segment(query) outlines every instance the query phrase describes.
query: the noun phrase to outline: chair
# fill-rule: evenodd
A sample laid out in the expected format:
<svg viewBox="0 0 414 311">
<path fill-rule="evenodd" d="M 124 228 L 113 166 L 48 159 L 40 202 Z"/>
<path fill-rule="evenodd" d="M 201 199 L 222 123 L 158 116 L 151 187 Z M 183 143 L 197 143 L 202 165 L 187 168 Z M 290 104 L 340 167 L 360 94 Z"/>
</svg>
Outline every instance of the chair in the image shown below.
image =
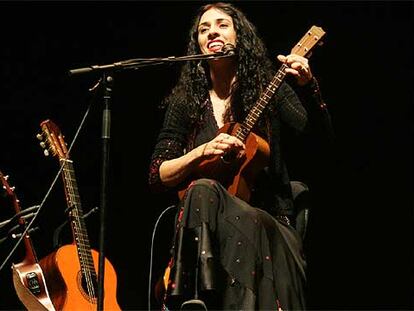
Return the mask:
<svg viewBox="0 0 414 311">
<path fill-rule="evenodd" d="M 290 183 L 292 191 L 294 205 L 295 211 L 295 226 L 297 231 L 304 241 L 305 238 L 308 224 L 310 205 L 310 194 L 308 186 L 304 183 L 299 181 L 291 181 Z"/>
</svg>

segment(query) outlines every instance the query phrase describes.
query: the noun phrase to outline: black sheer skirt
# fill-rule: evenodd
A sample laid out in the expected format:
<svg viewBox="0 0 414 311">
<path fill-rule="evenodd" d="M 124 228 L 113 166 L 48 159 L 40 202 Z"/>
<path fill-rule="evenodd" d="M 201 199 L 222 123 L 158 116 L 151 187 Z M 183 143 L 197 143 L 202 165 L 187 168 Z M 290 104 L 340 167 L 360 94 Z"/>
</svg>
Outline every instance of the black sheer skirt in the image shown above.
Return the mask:
<svg viewBox="0 0 414 311">
<path fill-rule="evenodd" d="M 191 184 L 179 208 L 176 223 L 176 231 L 172 253 L 170 280 L 164 306 L 169 309 L 179 309 L 183 302 L 196 297 L 204 301 L 209 310 L 301 310 L 305 308 L 304 290 L 306 265 L 302 250 L 302 241 L 294 228 L 277 220 L 265 211 L 252 207 L 245 202 L 230 194 L 216 181 L 208 179 L 199 179 Z"/>
</svg>

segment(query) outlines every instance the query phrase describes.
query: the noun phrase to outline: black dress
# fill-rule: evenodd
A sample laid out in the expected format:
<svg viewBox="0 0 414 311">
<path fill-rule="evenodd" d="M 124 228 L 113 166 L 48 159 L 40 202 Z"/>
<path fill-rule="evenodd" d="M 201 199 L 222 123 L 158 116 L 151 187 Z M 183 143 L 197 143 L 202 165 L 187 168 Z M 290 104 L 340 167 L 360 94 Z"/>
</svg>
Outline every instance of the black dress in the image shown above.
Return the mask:
<svg viewBox="0 0 414 311">
<path fill-rule="evenodd" d="M 283 83 L 275 99 L 277 113 L 273 115 L 269 128 L 271 155 L 270 163 L 260 176 L 256 190 L 249 204 L 231 194 L 217 181 L 205 178 L 199 179 L 192 182 L 178 206 L 175 235 L 173 241 L 170 279 L 165 302 L 166 307 L 173 309 L 179 308 L 183 301 L 194 298 L 196 287 L 199 298 L 205 301 L 210 310 L 296 310 L 305 308 L 305 273 L 306 265 L 300 237 L 290 222 L 294 212 L 288 174 L 282 157 L 280 136 L 283 126 L 289 126 L 297 130 L 304 130 L 307 120 L 307 113 L 296 94 L 287 84 Z M 152 158 L 150 169 L 150 184 L 154 189 L 162 190 L 158 170 L 163 161 L 181 156 L 185 151 L 210 140 L 216 136 L 218 128 L 209 98 L 204 101 L 205 108 L 202 118 L 203 122 L 194 130 L 190 123 L 185 103 L 170 105 L 167 110 L 163 125 Z"/>
</svg>

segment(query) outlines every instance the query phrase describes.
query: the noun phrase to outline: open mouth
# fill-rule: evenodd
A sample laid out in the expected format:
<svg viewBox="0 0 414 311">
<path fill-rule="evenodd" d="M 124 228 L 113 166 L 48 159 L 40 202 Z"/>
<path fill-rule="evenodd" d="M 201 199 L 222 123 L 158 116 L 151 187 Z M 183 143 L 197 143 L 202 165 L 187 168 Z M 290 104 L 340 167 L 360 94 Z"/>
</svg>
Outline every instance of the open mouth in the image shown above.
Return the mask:
<svg viewBox="0 0 414 311">
<path fill-rule="evenodd" d="M 213 40 L 209 42 L 208 41 L 207 47 L 209 51 L 216 52 L 221 51 L 222 48 L 224 44 L 224 42 L 220 40 Z"/>
</svg>

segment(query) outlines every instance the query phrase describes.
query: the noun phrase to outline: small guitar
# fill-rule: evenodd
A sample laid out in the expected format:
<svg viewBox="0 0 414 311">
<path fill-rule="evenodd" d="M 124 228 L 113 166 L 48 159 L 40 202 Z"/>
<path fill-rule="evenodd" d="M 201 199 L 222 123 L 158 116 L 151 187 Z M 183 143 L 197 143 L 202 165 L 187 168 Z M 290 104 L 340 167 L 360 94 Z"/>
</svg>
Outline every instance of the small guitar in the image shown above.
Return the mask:
<svg viewBox="0 0 414 311">
<path fill-rule="evenodd" d="M 195 174 L 198 177 L 212 178 L 218 180 L 232 194 L 248 202 L 250 200 L 251 190 L 258 172 L 265 167 L 268 162 L 270 151 L 268 143 L 262 138 L 251 131 L 267 105 L 280 86 L 286 75 L 285 69 L 287 68 L 286 63 L 282 65 L 250 111 L 242 123 L 226 123 L 217 133 L 227 133 L 236 137 L 246 144 L 245 153 L 242 158 L 237 158 L 236 155 L 226 154 L 223 156 L 216 156 L 210 159 L 203 161 L 198 167 Z M 321 39 L 325 34 L 322 28 L 313 25 L 297 44 L 291 49 L 291 54 L 296 54 L 300 56 L 309 57 L 312 49 Z M 178 194 L 181 199 L 186 191 L 182 189 Z"/>
<path fill-rule="evenodd" d="M 91 248 L 86 227 L 84 222 L 83 213 L 72 161 L 69 156 L 64 138 L 59 129 L 51 120 L 41 121 L 42 134 L 37 135 L 39 139 L 44 139 L 42 146 L 49 148 L 44 150 L 46 156 L 50 151 L 53 156 L 57 156 L 63 168 L 62 173 L 63 181 L 73 236 L 73 244 L 61 246 L 56 252 L 39 261 L 45 272 L 46 281 L 50 284 L 52 300 L 58 310 L 95 310 L 97 306 L 98 283 L 97 274 L 99 253 Z M 103 304 L 105 310 L 121 310 L 116 299 L 117 275 L 112 265 L 105 257 L 104 299 Z"/>
<path fill-rule="evenodd" d="M 38 260 L 30 237 L 27 232 L 23 239 L 25 250 L 25 257 L 20 263 L 12 264 L 13 282 L 18 298 L 28 310 L 55 310 L 50 297 L 42 269 L 38 262 Z M 19 201 L 14 191 L 14 187 L 10 187 L 7 176 L 0 172 L 0 182 L 3 188 L 13 205 L 16 214 L 21 212 Z M 18 220 L 19 225 L 24 229 L 26 225 L 26 220 L 21 216 Z"/>
</svg>

